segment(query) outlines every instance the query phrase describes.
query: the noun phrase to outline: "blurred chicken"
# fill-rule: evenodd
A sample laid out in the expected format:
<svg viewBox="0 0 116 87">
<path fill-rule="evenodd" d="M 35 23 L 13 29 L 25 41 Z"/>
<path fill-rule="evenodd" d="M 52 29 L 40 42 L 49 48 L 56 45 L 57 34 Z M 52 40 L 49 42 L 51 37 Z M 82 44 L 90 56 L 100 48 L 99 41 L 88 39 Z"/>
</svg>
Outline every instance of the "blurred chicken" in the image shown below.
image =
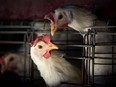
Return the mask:
<svg viewBox="0 0 116 87">
<path fill-rule="evenodd" d="M 52 43 L 50 42 L 50 38 L 47 34 L 45 35 L 39 36 L 33 43 L 31 47 L 31 57 L 33 61 L 37 66 L 38 70 L 39 70 L 41 75 L 45 81 L 47 85 L 52 87 L 57 86 L 58 86 L 63 82 L 81 83 L 82 79 L 81 74 L 81 70 L 75 67 L 68 62 L 63 58 L 63 54 L 62 54 L 58 52 L 54 52 L 52 51 L 51 53 L 51 50 L 56 49 L 58 49 L 58 47 Z"/>
<path fill-rule="evenodd" d="M 50 20 L 51 24 L 51 35 L 55 35 L 54 34 L 57 30 L 58 29 L 65 29 L 65 27 L 70 27 L 77 31 L 82 32 L 88 31 L 87 27 L 96 26 L 103 26 L 107 24 L 103 21 L 99 20 L 97 16 L 92 13 L 92 12 L 87 9 L 79 7 L 73 6 L 64 6 L 66 7 L 59 8 L 55 10 L 56 11 L 50 13 L 45 16 L 45 20 L 46 19 Z M 112 58 L 111 54 L 102 54 L 105 53 L 110 53 L 112 52 L 112 48 L 109 46 L 95 46 L 95 53 L 103 53 L 101 54 L 95 54 L 95 58 L 96 57 L 99 59 L 95 59 L 94 63 L 102 63 L 102 65 L 98 65 L 99 64 L 94 65 L 94 74 L 97 75 L 107 75 L 112 73 L 112 66 L 110 65 L 103 65 L 105 63 L 112 63 L 112 61 L 107 59 L 108 57 Z M 96 38 L 96 42 L 100 43 L 105 42 L 111 42 L 111 36 L 102 34 L 97 34 L 95 40 Z M 92 76 L 92 60 L 90 63 L 90 73 Z M 106 80 L 97 79 L 97 80 L 94 81 L 96 82 L 100 82 L 100 83 Z M 97 28 L 98 32 L 100 29 L 98 30 Z M 102 28 L 101 30 L 103 30 Z M 108 30 L 107 28 L 106 30 Z M 103 56 L 103 60 L 102 58 Z M 106 59 L 104 59 L 105 57 Z M 96 20 L 98 21 L 95 21 Z"/>
<path fill-rule="evenodd" d="M 0 58 L 0 62 L 1 70 L 0 69 L 1 73 L 3 73 L 7 70 L 10 71 L 14 71 L 15 72 L 17 68 L 18 59 L 16 58 L 18 58 L 16 54 L 10 53 L 9 53 L 5 55 Z"/>
<path fill-rule="evenodd" d="M 0 58 L 0 66 L 1 66 L 0 70 L 1 72 L 0 77 L 1 87 L 7 87 L 5 86 L 16 87 L 21 87 L 22 86 L 22 82 L 20 76 L 16 73 L 18 60 L 17 59 L 17 55 L 13 53 L 9 53 L 5 55 Z M 7 84 L 4 84 L 5 83 Z"/>
</svg>

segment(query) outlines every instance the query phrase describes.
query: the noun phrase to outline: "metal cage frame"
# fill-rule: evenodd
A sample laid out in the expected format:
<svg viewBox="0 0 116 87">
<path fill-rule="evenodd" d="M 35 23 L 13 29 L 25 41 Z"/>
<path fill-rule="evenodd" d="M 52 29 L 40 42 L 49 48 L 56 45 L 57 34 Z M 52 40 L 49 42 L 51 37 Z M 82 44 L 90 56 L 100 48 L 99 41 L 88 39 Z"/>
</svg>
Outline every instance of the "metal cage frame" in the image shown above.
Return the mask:
<svg viewBox="0 0 116 87">
<path fill-rule="evenodd" d="M 95 62 L 94 64 L 95 54 L 95 49 L 96 45 L 105 45 L 110 46 L 108 45 L 112 46 L 112 51 L 114 51 L 114 46 L 116 46 L 116 42 L 108 43 L 96 43 L 96 39 L 95 35 L 98 33 L 101 33 L 96 29 L 103 28 L 101 29 L 106 28 L 116 28 L 116 26 L 96 26 L 88 28 L 88 32 L 84 32 L 83 34 L 84 34 L 83 44 L 75 45 L 66 45 L 69 46 L 82 47 L 83 49 L 83 56 L 81 57 L 70 57 L 73 59 L 81 59 L 82 61 L 82 65 L 83 69 L 82 67 L 83 74 L 82 72 L 83 76 L 83 84 L 77 84 L 82 86 L 85 87 L 95 87 L 96 84 L 94 82 L 95 75 L 94 74 L 94 68 Z M 27 68 L 26 67 L 26 59 L 31 57 L 30 56 L 29 47 L 30 49 L 30 42 L 33 41 L 34 37 L 34 33 L 38 31 L 39 30 L 34 29 L 32 25 L 22 25 L 24 24 L 18 25 L 2 25 L 1 23 L 0 28 L 1 29 L 8 29 L 12 28 L 17 29 L 17 28 L 21 30 L 19 31 L 8 31 L 0 30 L 0 34 L 24 34 L 24 36 L 23 41 L 0 41 L 0 45 L 1 43 L 4 44 L 23 44 L 25 49 L 23 53 L 24 53 L 25 58 L 24 59 L 25 63 L 24 68 Z M 29 73 L 30 71 L 30 77 L 27 77 L 26 75 L 26 71 L 27 73 L 26 69 L 25 69 L 23 78 L 23 80 L 26 82 L 29 78 L 32 82 L 33 84 L 34 78 L 34 70 L 37 70 L 35 69 L 34 69 L 34 65 L 31 60 L 30 58 L 30 60 L 30 68 Z M 116 54 L 115 52 L 112 52 L 112 59 L 111 57 L 112 63 L 112 67 L 113 69 L 114 67 L 115 64 L 116 66 L 116 63 L 114 63 L 115 57 L 114 59 L 114 54 Z M 105 34 L 112 35 L 112 37 L 113 39 L 116 34 L 116 32 L 107 32 L 103 31 L 104 33 Z M 92 78 L 90 81 L 90 60 L 92 60 Z M 113 70 L 112 68 L 112 75 L 112 79 L 116 79 L 114 77 L 115 75 Z M 85 49 L 86 47 L 87 51 L 85 53 Z M 116 82 L 112 82 L 113 84 Z M 24 30 L 26 31 L 21 31 Z M 87 40 L 86 42 L 84 41 Z M 92 49 L 92 54 L 91 52 Z M 69 83 L 64 83 L 67 84 Z M 78 32 L 77 34 L 79 34 Z M 84 73 L 85 72 L 87 73 Z"/>
</svg>

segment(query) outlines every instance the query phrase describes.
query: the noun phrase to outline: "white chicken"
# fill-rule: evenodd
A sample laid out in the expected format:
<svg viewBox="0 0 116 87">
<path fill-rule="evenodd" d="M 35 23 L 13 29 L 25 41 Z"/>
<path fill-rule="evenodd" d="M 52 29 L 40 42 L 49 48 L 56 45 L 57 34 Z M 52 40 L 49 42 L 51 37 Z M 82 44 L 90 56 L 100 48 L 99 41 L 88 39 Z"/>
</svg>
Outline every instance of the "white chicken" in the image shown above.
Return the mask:
<svg viewBox="0 0 116 87">
<path fill-rule="evenodd" d="M 92 13 L 92 12 L 84 8 L 82 8 L 74 6 L 64 6 L 66 7 L 59 8 L 55 10 L 56 11 L 50 13 L 44 16 L 46 17 L 43 18 L 50 20 L 51 22 L 51 35 L 55 35 L 54 34 L 57 30 L 59 28 L 63 28 L 68 26 L 72 28 L 77 31 L 85 31 L 85 28 L 92 26 L 93 26 L 94 22 L 94 21 L 97 17 L 93 14 Z"/>
<path fill-rule="evenodd" d="M 17 68 L 18 58 L 16 54 L 12 53 L 9 53 L 5 55 L 0 58 L 0 65 L 1 65 L 0 69 L 1 73 L 4 73 L 6 71 L 11 71 L 16 72 Z"/>
<path fill-rule="evenodd" d="M 6 54 L 0 58 L 0 67 L 1 65 L 0 69 L 1 73 L 0 74 L 0 81 L 1 83 L 0 84 L 4 86 L 5 87 L 5 86 L 16 87 L 22 87 L 22 81 L 20 77 L 17 73 L 18 67 L 17 65 L 19 61 L 18 62 L 18 58 L 16 54 L 14 53 L 8 53 Z M 5 83 L 7 84 L 4 84 Z"/>
<path fill-rule="evenodd" d="M 58 30 L 56 29 L 61 29 L 62 27 L 62 29 L 66 27 L 70 27 L 77 31 L 81 32 L 79 33 L 87 31 L 87 27 L 90 27 L 96 25 L 97 27 L 97 25 L 101 26 L 106 25 L 105 22 L 101 21 L 99 21 L 98 17 L 95 15 L 90 11 L 84 8 L 73 6 L 66 6 L 64 7 L 56 9 L 54 12 L 48 13 L 50 14 L 45 15 L 45 19 L 46 19 L 50 20 L 51 24 L 50 23 L 51 27 L 51 35 L 55 35 L 53 34 Z M 94 65 L 94 75 L 107 75 L 112 73 L 112 66 L 110 65 L 96 65 L 98 64 Z M 99 58 L 97 59 L 95 59 L 94 63 L 112 63 L 111 60 L 105 59 L 100 59 L 102 57 L 112 57 L 111 54 L 95 54 L 95 57 Z M 102 52 L 100 53 L 107 52 L 105 53 L 112 52 L 112 48 L 109 46 L 95 46 L 95 53 L 99 53 Z M 111 37 L 107 35 L 103 35 L 97 34 L 96 37 L 96 42 L 107 42 L 111 40 Z M 99 78 L 99 80 L 95 80 L 95 82 L 101 83 L 102 82 L 106 80 L 103 80 L 101 81 Z M 91 72 L 90 73 L 92 76 L 92 63 L 91 61 L 90 70 Z M 96 23 L 95 20 L 98 20 Z"/>
<path fill-rule="evenodd" d="M 50 51 L 54 49 L 58 49 L 58 47 L 52 43 L 50 41 L 50 37 L 46 34 L 43 35 L 38 37 L 33 43 L 30 50 L 31 57 L 33 61 L 36 65 L 39 71 L 40 71 L 40 75 L 42 76 L 45 81 L 47 85 L 51 87 L 58 86 L 62 83 L 60 82 L 65 82 L 80 83 L 82 82 L 81 71 L 81 70 L 76 67 L 75 67 L 72 65 L 67 61 L 63 58 L 63 54 L 58 52 L 52 52 L 54 51 L 50 52 Z"/>
</svg>

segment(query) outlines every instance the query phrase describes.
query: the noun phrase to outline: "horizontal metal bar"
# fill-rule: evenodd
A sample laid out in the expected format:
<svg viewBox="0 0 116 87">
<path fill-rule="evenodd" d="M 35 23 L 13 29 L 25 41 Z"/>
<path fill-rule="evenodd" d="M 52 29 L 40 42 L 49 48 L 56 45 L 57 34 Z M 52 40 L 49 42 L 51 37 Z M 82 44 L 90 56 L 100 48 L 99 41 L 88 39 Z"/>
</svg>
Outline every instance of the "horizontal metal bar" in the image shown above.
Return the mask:
<svg viewBox="0 0 116 87">
<path fill-rule="evenodd" d="M 90 57 L 77 57 L 67 56 L 63 56 L 63 58 L 72 59 L 93 59 Z"/>
<path fill-rule="evenodd" d="M 0 25 L 0 28 L 33 28 L 33 26 L 29 26 L 28 24 L 28 26 L 24 25 Z M 83 29 L 94 29 L 101 28 L 99 29 L 108 28 L 116 28 L 116 26 L 95 26 L 91 27 L 87 27 Z"/>
<path fill-rule="evenodd" d="M 53 42 L 57 43 L 59 46 L 60 44 L 63 45 L 68 46 L 81 47 L 93 47 L 95 45 L 89 44 L 84 44 L 72 45 L 62 44 L 59 42 L 64 41 L 62 40 L 57 40 L 59 41 L 55 41 Z M 96 43 L 95 46 L 116 46 L 116 43 L 108 42 L 98 42 L 100 43 Z M 59 43 L 60 43 L 59 45 L 58 43 Z M 70 41 L 71 43 L 71 40 Z M 73 41 L 73 40 L 72 39 L 72 41 Z M 74 42 L 75 42 L 75 41 L 74 40 Z"/>
<path fill-rule="evenodd" d="M 80 86 L 80 87 L 85 85 L 85 84 L 77 83 L 73 83 L 63 82 L 60 84 L 64 85 L 63 84 L 71 85 L 75 85 Z M 86 84 L 86 85 L 91 86 L 87 84 Z"/>
<path fill-rule="evenodd" d="M 26 33 L 28 32 L 26 31 L 2 31 L 4 30 L 0 31 L 0 34 L 7 34 L 20 33 Z M 38 32 L 45 33 L 43 32 L 49 33 L 51 31 L 49 30 L 41 30 L 37 29 L 33 31 L 30 31 L 27 33 L 31 33 L 34 32 L 32 33 Z M 78 33 L 74 33 L 72 34 L 76 34 Z M 80 34 L 79 32 L 78 34 Z M 22 27 L 22 29 L 23 29 L 23 28 Z"/>
<path fill-rule="evenodd" d="M 17 53 L 14 49 L 14 51 L 11 52 L 14 53 L 15 53 L 19 55 L 24 55 L 25 54 L 25 50 L 21 51 L 17 51 Z M 9 53 L 9 51 L 0 51 L 0 54 Z M 27 54 L 25 55 L 29 56 L 31 55 Z"/>
<path fill-rule="evenodd" d="M 94 29 L 101 28 L 99 29 L 108 28 L 116 28 L 116 26 L 95 26 L 91 27 L 84 28 L 86 29 Z"/>
<path fill-rule="evenodd" d="M 96 45 L 94 46 L 116 46 L 116 43 L 108 42 L 99 42 L 94 44 Z"/>
<path fill-rule="evenodd" d="M 8 34 L 13 33 L 11 34 L 16 33 L 36 33 L 37 32 L 46 33 L 44 32 L 49 33 L 50 30 L 38 30 L 40 29 L 36 30 L 32 31 L 33 30 L 28 31 L 24 30 L 26 31 L 20 31 L 22 30 L 18 31 L 14 30 L 10 31 L 2 31 L 4 30 L 0 31 L 0 34 Z"/>
<path fill-rule="evenodd" d="M 114 33 L 110 32 L 97 32 L 97 34 L 108 35 L 116 35 L 115 31 Z M 74 34 L 80 34 L 78 35 L 82 34 L 86 34 L 88 32 L 80 32 L 82 33 L 75 32 L 71 33 Z M 91 32 L 91 34 L 92 34 L 92 33 Z"/>
<path fill-rule="evenodd" d="M 0 34 L 25 34 L 29 32 L 26 31 L 0 31 Z"/>
<path fill-rule="evenodd" d="M 93 45 L 88 45 L 84 44 L 86 45 L 66 45 L 64 46 L 68 46 L 79 47 L 93 47 Z"/>
<path fill-rule="evenodd" d="M 0 41 L 0 44 L 24 44 L 26 42 L 22 41 Z"/>
<path fill-rule="evenodd" d="M 93 63 L 96 65 L 116 65 L 116 63 Z"/>
<path fill-rule="evenodd" d="M 101 59 L 112 60 L 116 60 L 116 58 L 108 57 L 94 57 L 94 59 Z"/>
<path fill-rule="evenodd" d="M 13 25 L 4 25 L 0 26 L 0 28 L 18 28 L 22 29 L 27 28 L 33 28 L 33 26 L 25 26 L 21 25 L 17 26 Z"/>
<path fill-rule="evenodd" d="M 86 57 L 79 57 L 67 56 L 63 56 L 63 58 L 72 59 L 98 59 L 111 60 L 116 60 L 116 58 L 108 57 L 96 57 L 92 58 L 91 56 L 89 57 L 84 56 Z"/>
<path fill-rule="evenodd" d="M 64 43 L 65 44 L 57 44 L 60 45 L 68 46 L 77 47 L 93 47 L 95 45 L 90 44 L 92 45 L 86 44 L 80 45 L 82 44 L 76 45 L 68 45 Z M 116 43 L 108 44 L 110 43 L 96 43 L 95 46 L 112 46 L 116 46 Z"/>
<path fill-rule="evenodd" d="M 97 32 L 97 34 L 108 35 L 116 35 L 116 32 L 112 33 L 110 32 Z"/>
<path fill-rule="evenodd" d="M 116 54 L 116 52 L 95 52 L 95 54 L 105 54 L 103 55 L 108 54 Z"/>
<path fill-rule="evenodd" d="M 105 77 L 109 77 L 116 76 L 116 74 L 109 74 L 107 75 L 93 75 L 96 77 L 102 77 L 100 76 Z"/>
</svg>

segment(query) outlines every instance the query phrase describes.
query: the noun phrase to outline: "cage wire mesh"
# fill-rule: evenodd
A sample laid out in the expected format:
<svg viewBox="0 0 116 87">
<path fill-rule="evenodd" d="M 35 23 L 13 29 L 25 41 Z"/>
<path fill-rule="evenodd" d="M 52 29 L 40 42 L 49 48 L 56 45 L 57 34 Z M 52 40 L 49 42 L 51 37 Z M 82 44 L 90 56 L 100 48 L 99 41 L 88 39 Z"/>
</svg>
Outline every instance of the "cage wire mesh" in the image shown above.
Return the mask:
<svg viewBox="0 0 116 87">
<path fill-rule="evenodd" d="M 115 30 L 116 26 L 93 26 L 95 27 L 91 27 L 85 35 L 84 40 L 85 44 L 89 45 L 85 47 L 85 53 L 84 55 L 86 59 L 84 62 L 85 62 L 85 68 L 87 73 L 85 74 L 84 75 L 85 79 L 88 79 L 84 82 L 88 84 L 89 84 L 93 87 L 115 87 L 116 83 L 115 85 L 116 79 L 115 80 L 116 76 L 115 74 L 116 70 L 116 66 L 115 62 L 116 54 L 115 55 L 116 50 L 114 49 L 116 49 L 115 45 L 116 47 L 116 43 L 115 39 L 116 37 L 116 32 Z M 105 30 L 108 29 L 110 30 Z"/>
<path fill-rule="evenodd" d="M 64 83 L 62 84 L 76 85 L 80 85 L 84 87 L 110 87 L 116 85 L 116 69 L 116 42 L 116 32 L 115 27 L 116 29 L 115 23 L 116 21 L 108 21 L 106 26 L 96 26 L 88 28 L 88 32 L 83 32 L 83 37 L 81 36 L 79 32 L 76 31 L 69 28 L 67 29 L 69 30 L 60 30 L 56 33 L 54 37 L 51 37 L 52 41 L 53 42 L 59 46 L 59 50 L 57 51 L 60 51 L 66 54 L 66 56 L 64 56 L 65 59 L 75 65 L 81 68 L 82 72 L 83 83 L 82 84 L 78 84 Z M 39 35 L 46 34 L 50 35 L 50 27 L 48 22 L 42 21 L 36 21 L 32 22 L 28 21 L 1 21 L 0 24 L 0 43 L 1 45 L 0 50 L 0 54 L 3 55 L 7 53 L 14 53 L 18 55 L 19 62 L 18 67 L 18 69 L 16 73 L 20 76 L 23 81 L 23 82 L 28 84 L 28 86 L 39 86 L 46 87 L 46 86 L 37 69 L 35 63 L 34 65 L 30 57 L 30 45 L 33 40 L 34 40 L 36 35 L 41 36 Z M 106 71 L 110 71 L 104 74 L 100 69 L 106 70 L 104 68 L 107 68 Z M 110 42 L 104 39 L 103 37 L 108 38 L 110 38 Z M 97 39 L 98 35 L 100 35 L 100 43 Z M 109 29 L 109 31 L 105 31 L 105 27 Z M 99 47 L 100 48 L 97 52 L 96 49 Z M 106 48 L 104 51 L 104 47 Z"/>
</svg>

